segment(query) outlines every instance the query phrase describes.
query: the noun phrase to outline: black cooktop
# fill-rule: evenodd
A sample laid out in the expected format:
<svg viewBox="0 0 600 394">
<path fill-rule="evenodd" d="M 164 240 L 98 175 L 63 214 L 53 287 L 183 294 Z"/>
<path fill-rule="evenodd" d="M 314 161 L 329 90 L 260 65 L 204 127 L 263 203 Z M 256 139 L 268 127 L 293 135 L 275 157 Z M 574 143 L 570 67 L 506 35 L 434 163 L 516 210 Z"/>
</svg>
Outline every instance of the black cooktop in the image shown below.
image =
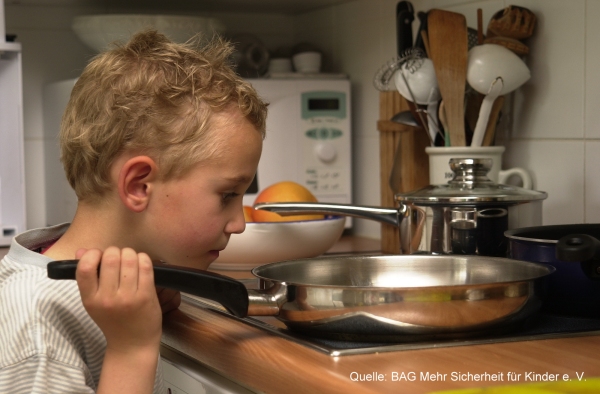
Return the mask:
<svg viewBox="0 0 600 394">
<path fill-rule="evenodd" d="M 509 332 L 493 334 L 471 338 L 427 338 L 421 337 L 417 340 L 412 337 L 401 343 L 395 342 L 387 343 L 347 341 L 332 339 L 324 339 L 301 334 L 288 329 L 274 317 L 257 317 L 237 318 L 229 314 L 218 304 L 211 301 L 186 294 L 182 294 L 183 301 L 203 308 L 207 308 L 219 313 L 287 339 L 318 351 L 334 356 L 338 356 L 433 348 L 525 341 L 558 338 L 592 335 L 600 335 L 600 319 L 579 318 L 539 313 L 526 320 L 521 326 L 515 327 Z"/>
</svg>

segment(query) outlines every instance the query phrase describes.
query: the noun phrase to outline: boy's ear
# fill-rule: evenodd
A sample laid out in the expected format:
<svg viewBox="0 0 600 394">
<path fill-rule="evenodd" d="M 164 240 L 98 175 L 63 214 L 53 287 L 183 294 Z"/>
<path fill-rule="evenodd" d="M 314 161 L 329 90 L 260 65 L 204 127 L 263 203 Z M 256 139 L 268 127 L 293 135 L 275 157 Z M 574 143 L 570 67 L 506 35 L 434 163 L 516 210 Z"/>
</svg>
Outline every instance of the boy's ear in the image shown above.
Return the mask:
<svg viewBox="0 0 600 394">
<path fill-rule="evenodd" d="M 147 207 L 152 189 L 152 184 L 157 178 L 158 168 L 154 160 L 147 156 L 136 156 L 127 160 L 120 170 L 117 187 L 120 199 L 129 210 L 140 213 Z"/>
</svg>

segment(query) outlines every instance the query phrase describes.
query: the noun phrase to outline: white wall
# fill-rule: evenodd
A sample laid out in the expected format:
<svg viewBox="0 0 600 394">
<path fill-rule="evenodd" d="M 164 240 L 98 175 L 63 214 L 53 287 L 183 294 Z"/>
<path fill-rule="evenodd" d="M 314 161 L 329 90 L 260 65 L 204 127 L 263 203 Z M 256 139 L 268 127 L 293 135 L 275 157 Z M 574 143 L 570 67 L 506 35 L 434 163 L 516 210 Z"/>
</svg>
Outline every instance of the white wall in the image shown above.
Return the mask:
<svg viewBox="0 0 600 394">
<path fill-rule="evenodd" d="M 526 61 L 532 72 L 532 79 L 514 95 L 507 105 L 500 135 L 507 148 L 504 159 L 505 167 L 520 166 L 533 172 L 535 188 L 549 192 L 549 197 L 544 206 L 544 224 L 600 222 L 600 177 L 595 174 L 600 166 L 600 111 L 594 110 L 600 99 L 600 76 L 597 70 L 600 63 L 600 26 L 595 22 L 600 19 L 600 0 L 486 0 L 412 0 L 416 10 L 426 10 L 436 7 L 464 13 L 470 27 L 476 27 L 476 8 L 483 8 L 485 26 L 493 13 L 511 4 L 523 5 L 538 15 L 538 25 L 534 36 L 529 41 L 531 52 Z M 373 76 L 381 66 L 395 55 L 395 16 L 396 0 L 357 0 L 349 3 L 293 17 L 266 15 L 221 15 L 229 30 L 248 31 L 256 34 L 271 48 L 304 40 L 317 43 L 326 53 L 327 71 L 344 72 L 350 76 L 353 88 L 355 204 L 379 205 L 379 139 L 376 123 L 378 116 L 378 93 L 372 83 Z M 45 219 L 42 154 L 41 93 L 43 84 L 77 76 L 90 53 L 70 32 L 70 21 L 75 14 L 107 11 L 70 7 L 29 7 L 6 4 L 7 32 L 18 34 L 23 46 L 25 106 L 26 163 L 29 227 L 43 226 Z M 356 221 L 356 234 L 379 237 L 379 224 L 367 221 Z"/>
</svg>

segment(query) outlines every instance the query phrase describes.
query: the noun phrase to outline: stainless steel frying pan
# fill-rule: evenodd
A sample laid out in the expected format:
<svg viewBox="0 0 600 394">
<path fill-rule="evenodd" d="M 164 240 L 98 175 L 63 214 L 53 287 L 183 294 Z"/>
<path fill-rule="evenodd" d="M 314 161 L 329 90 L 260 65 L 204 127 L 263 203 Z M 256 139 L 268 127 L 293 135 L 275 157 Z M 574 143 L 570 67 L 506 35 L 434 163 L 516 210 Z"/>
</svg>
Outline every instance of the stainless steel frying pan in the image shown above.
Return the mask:
<svg viewBox="0 0 600 394">
<path fill-rule="evenodd" d="M 542 301 L 540 291 L 546 276 L 553 272 L 553 268 L 547 265 L 500 258 L 465 256 L 396 255 L 388 256 L 327 257 L 286 261 L 261 266 L 251 270 L 260 280 L 261 290 L 247 290 L 242 283 L 224 276 L 204 271 L 155 263 L 155 285 L 175 289 L 218 302 L 237 317 L 274 315 L 291 329 L 320 337 L 366 341 L 403 341 L 417 338 L 447 336 L 454 337 L 493 333 L 511 328 L 524 320 L 539 309 Z M 48 266 L 48 277 L 55 279 L 74 279 L 77 261 L 51 262 Z"/>
</svg>

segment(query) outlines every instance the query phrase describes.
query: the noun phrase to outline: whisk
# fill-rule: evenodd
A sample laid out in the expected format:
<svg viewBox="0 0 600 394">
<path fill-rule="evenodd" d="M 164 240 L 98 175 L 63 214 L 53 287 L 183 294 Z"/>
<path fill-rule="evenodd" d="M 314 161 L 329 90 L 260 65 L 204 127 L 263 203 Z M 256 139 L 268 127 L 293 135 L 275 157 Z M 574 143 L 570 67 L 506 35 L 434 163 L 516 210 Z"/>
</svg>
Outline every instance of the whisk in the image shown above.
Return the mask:
<svg viewBox="0 0 600 394">
<path fill-rule="evenodd" d="M 396 89 L 392 82 L 394 73 L 401 68 L 406 62 L 407 68 L 413 72 L 420 67 L 426 55 L 421 48 L 409 48 L 404 51 L 400 57 L 396 57 L 389 61 L 377 71 L 373 80 L 373 84 L 376 89 L 380 91 L 385 91 L 396 90 Z"/>
</svg>

